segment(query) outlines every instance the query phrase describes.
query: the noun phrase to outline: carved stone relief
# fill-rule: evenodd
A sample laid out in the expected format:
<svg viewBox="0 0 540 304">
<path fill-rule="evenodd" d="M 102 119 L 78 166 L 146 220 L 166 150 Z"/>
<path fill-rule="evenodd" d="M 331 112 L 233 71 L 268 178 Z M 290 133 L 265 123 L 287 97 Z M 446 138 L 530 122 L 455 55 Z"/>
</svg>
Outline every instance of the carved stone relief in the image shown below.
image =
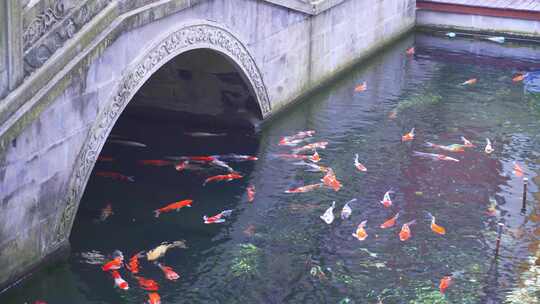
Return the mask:
<svg viewBox="0 0 540 304">
<path fill-rule="evenodd" d="M 48 9 L 34 20 L 25 31 L 24 38 L 25 53 L 24 56 L 24 66 L 25 76 L 27 76 L 40 67 L 61 47 L 81 29 L 86 24 L 96 15 L 106 7 L 112 0 L 89 0 L 77 7 L 69 7 L 64 0 L 58 0 L 54 6 Z"/>
<path fill-rule="evenodd" d="M 69 186 L 65 207 L 59 219 L 56 229 L 56 244 L 62 243 L 68 238 L 79 203 L 96 160 L 113 126 L 127 104 L 147 79 L 163 65 L 176 56 L 186 51 L 199 48 L 208 48 L 220 52 L 229 57 L 240 67 L 253 88 L 263 116 L 270 114 L 271 107 L 267 92 L 260 72 L 253 59 L 244 45 L 228 31 L 215 25 L 204 23 L 205 24 L 190 25 L 170 34 L 163 40 L 157 44 L 136 63 L 130 67 L 119 82 L 110 102 L 99 115 L 92 129 L 76 162 Z"/>
</svg>

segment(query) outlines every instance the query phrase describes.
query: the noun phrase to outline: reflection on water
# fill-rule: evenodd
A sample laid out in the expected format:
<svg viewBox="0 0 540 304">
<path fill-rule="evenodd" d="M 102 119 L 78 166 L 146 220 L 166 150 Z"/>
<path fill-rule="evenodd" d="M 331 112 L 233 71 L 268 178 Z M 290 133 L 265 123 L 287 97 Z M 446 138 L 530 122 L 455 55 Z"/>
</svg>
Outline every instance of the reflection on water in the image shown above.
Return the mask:
<svg viewBox="0 0 540 304">
<path fill-rule="evenodd" d="M 477 41 L 446 39 L 415 33 L 264 126 L 260 133 L 207 137 L 187 137 L 181 127 L 123 119 L 112 133 L 147 144 L 147 148 L 106 145 L 102 154 L 115 160 L 97 163 L 95 171 L 116 171 L 136 178 L 133 183 L 92 176 L 82 201 L 71 238 L 72 254 L 68 262 L 42 271 L 20 286 L 0 296 L 1 303 L 22 303 L 42 299 L 50 303 L 143 303 L 147 293 L 137 287 L 134 278 L 125 271 L 120 271 L 132 287 L 127 293 L 114 288 L 111 278 L 88 259 L 120 249 L 128 257 L 141 250 L 150 250 L 163 242 L 186 241 L 187 249 L 171 248 L 161 260 L 181 274 L 178 282 L 167 281 L 156 265 L 141 261 L 141 274 L 159 282 L 162 303 L 376 303 L 379 297 L 385 303 L 502 303 L 520 297 L 535 297 L 530 281 L 539 279 L 534 257 L 540 255 L 540 209 L 537 197 L 529 195 L 527 216 L 520 215 L 522 179 L 513 173 L 514 161 L 521 165 L 529 178 L 534 180 L 540 168 L 540 99 L 524 90 L 524 84 L 511 82 L 515 72 L 527 69 L 527 59 L 499 57 L 496 64 L 474 52 Z M 319 150 L 322 165 L 332 167 L 344 187 L 338 192 L 324 188 L 305 193 L 287 194 L 284 190 L 318 182 L 323 175 L 275 155 L 289 152 L 290 148 L 276 145 L 281 137 L 301 130 L 317 130 L 313 141 L 324 140 L 330 142 L 326 150 Z M 206 177 L 225 172 L 217 167 L 179 172 L 171 166 L 156 167 L 137 164 L 140 159 L 164 159 L 168 156 L 228 154 L 258 155 L 259 161 L 229 164 L 245 177 L 239 180 L 201 185 Z M 442 152 L 427 147 L 425 142 L 447 145 L 459 143 L 463 135 L 477 146 L 462 153 Z M 192 199 L 194 206 L 154 217 L 153 210 L 183 199 Z M 234 211 L 224 224 L 204 225 L 201 219 L 227 209 Z M 412 156 L 414 151 L 449 154 L 460 162 L 435 160 Z M 500 259 L 494 259 L 497 222 L 505 223 Z M 401 225 L 414 219 L 411 238 L 403 243 L 398 237 Z M 335 221 L 328 226 L 319 217 L 336 200 Z M 433 234 L 426 211 L 435 215 L 437 224 L 446 228 L 446 235 Z M 440 278 L 454 274 L 454 282 L 443 295 L 438 291 Z M 344 204 L 354 198 L 351 218 L 343 220 L 337 216 Z M 368 238 L 361 242 L 351 235 L 365 219 Z M 388 189 L 394 190 L 391 208 L 384 208 L 379 202 Z M 394 227 L 382 230 L 378 226 L 398 212 L 399 217 Z M 400 137 L 414 127 L 417 133 L 413 142 L 402 143 Z M 246 188 L 255 184 L 257 194 L 253 203 L 248 203 Z M 491 138 L 495 151 L 489 155 L 484 153 L 485 138 Z M 359 172 L 354 165 L 356 152 L 368 172 Z M 497 54 L 489 48 L 515 48 L 481 42 L 482 49 Z M 368 90 L 356 94 L 353 88 L 365 80 Z M 407 56 L 403 51 L 416 42 L 416 56 Z M 479 79 L 475 86 L 458 85 L 473 76 Z M 520 53 L 536 46 L 519 46 Z M 537 187 L 531 182 L 529 192 L 537 192 Z M 463 48 L 452 49 L 452 41 Z M 492 215 L 487 208 L 496 206 Z"/>
</svg>

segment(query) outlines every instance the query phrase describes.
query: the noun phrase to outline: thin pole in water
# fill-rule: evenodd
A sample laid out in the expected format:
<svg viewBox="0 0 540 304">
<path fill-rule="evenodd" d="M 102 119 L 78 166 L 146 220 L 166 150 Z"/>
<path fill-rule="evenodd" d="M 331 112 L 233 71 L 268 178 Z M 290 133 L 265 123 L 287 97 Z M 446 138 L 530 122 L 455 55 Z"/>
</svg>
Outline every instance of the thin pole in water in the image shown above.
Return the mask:
<svg viewBox="0 0 540 304">
<path fill-rule="evenodd" d="M 526 177 L 524 178 L 523 179 L 523 187 L 522 204 L 521 213 L 525 213 L 526 211 L 526 206 L 527 194 L 527 190 L 528 178 Z"/>
<path fill-rule="evenodd" d="M 498 234 L 496 242 L 495 257 L 497 258 L 499 255 L 500 245 L 502 233 L 503 227 L 504 229 L 504 224 L 502 223 L 498 223 Z"/>
</svg>

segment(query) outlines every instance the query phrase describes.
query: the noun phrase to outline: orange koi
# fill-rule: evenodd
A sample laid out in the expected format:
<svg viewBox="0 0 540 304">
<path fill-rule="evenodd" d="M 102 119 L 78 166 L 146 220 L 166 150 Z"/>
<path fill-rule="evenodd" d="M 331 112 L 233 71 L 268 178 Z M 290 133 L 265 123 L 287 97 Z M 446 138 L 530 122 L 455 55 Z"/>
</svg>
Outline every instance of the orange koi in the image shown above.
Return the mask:
<svg viewBox="0 0 540 304">
<path fill-rule="evenodd" d="M 117 270 L 121 268 L 123 264 L 123 257 L 121 256 L 117 256 L 119 257 L 116 257 L 112 260 L 108 262 L 102 266 L 102 270 L 105 271 Z"/>
<path fill-rule="evenodd" d="M 413 220 L 402 225 L 402 228 L 400 232 L 399 233 L 399 237 L 401 241 L 405 241 L 408 240 L 411 236 L 410 224 L 411 225 L 412 225 L 416 223 L 416 220 Z"/>
<path fill-rule="evenodd" d="M 411 141 L 414 139 L 415 135 L 415 128 L 412 128 L 410 132 L 402 136 L 402 142 Z"/>
<path fill-rule="evenodd" d="M 223 181 L 231 181 L 237 179 L 243 178 L 243 176 L 237 173 L 229 173 L 231 174 L 219 175 L 213 176 L 208 178 L 204 181 L 203 186 L 210 182 Z"/>
<path fill-rule="evenodd" d="M 331 188 L 336 192 L 340 190 L 342 186 L 342 184 L 338 181 L 334 172 L 330 167 L 327 172 L 323 178 L 321 180 L 325 185 Z"/>
<path fill-rule="evenodd" d="M 352 234 L 353 236 L 354 237 L 360 241 L 361 241 L 365 240 L 368 236 L 367 232 L 365 231 L 365 227 L 367 223 L 367 220 L 363 220 L 358 226 L 355 232 L 355 233 Z"/>
<path fill-rule="evenodd" d="M 129 285 L 128 284 L 120 275 L 117 270 L 113 270 L 111 273 L 112 276 L 114 280 L 115 286 L 123 290 L 127 290 L 129 289 Z"/>
<path fill-rule="evenodd" d="M 411 56 L 415 54 L 415 47 L 411 47 L 407 49 L 406 52 L 407 55 Z"/>
<path fill-rule="evenodd" d="M 317 161 L 318 163 L 321 159 L 319 154 L 318 154 L 316 150 L 313 155 L 309 156 L 311 155 L 293 154 L 279 154 L 275 155 L 277 156 L 284 159 L 294 159 L 309 160 L 316 163 Z"/>
<path fill-rule="evenodd" d="M 497 208 L 497 202 L 494 197 L 490 197 L 490 204 L 487 209 L 486 214 L 489 216 L 498 216 L 500 215 L 500 211 Z"/>
<path fill-rule="evenodd" d="M 216 215 L 209 217 L 205 215 L 203 216 L 203 220 L 205 224 L 215 224 L 222 223 L 226 221 L 225 218 L 230 216 L 232 214 L 232 210 L 224 210 Z"/>
<path fill-rule="evenodd" d="M 382 224 L 380 226 L 381 229 L 386 229 L 394 226 L 395 225 L 397 220 L 399 216 L 399 212 L 398 212 L 391 218 L 387 220 Z"/>
<path fill-rule="evenodd" d="M 439 286 L 440 291 L 443 295 L 445 293 L 446 289 L 450 287 L 452 285 L 453 281 L 453 280 L 452 276 L 444 276 L 441 280 Z"/>
<path fill-rule="evenodd" d="M 475 78 L 471 78 L 473 79 L 470 79 L 460 84 L 463 85 L 470 85 L 475 84 L 477 83 L 477 79 Z"/>
<path fill-rule="evenodd" d="M 285 191 L 285 193 L 303 193 L 311 191 L 319 188 L 324 184 L 320 183 L 317 183 L 319 184 L 313 184 L 300 187 L 291 189 Z"/>
<path fill-rule="evenodd" d="M 142 165 L 160 166 L 167 166 L 172 165 L 172 163 L 171 161 L 161 160 L 139 160 L 138 163 Z"/>
<path fill-rule="evenodd" d="M 367 90 L 367 83 L 365 80 L 363 83 L 359 85 L 354 88 L 354 92 L 363 92 Z"/>
<path fill-rule="evenodd" d="M 162 208 L 155 210 L 154 211 L 156 219 L 162 213 L 171 211 L 175 210 L 178 212 L 181 208 L 186 207 L 192 207 L 191 205 L 193 201 L 191 200 L 184 200 L 176 202 L 175 202 L 168 205 Z"/>
<path fill-rule="evenodd" d="M 430 226 L 432 231 L 440 235 L 445 235 L 446 231 L 445 228 L 435 223 L 435 218 L 431 213 L 427 212 L 426 212 L 428 216 L 429 217 L 431 218 L 431 222 Z"/>
<path fill-rule="evenodd" d="M 518 163 L 514 162 L 514 174 L 519 177 L 523 177 L 524 173 L 524 171 L 522 167 L 521 166 L 520 167 Z"/>
<path fill-rule="evenodd" d="M 101 171 L 97 172 L 94 174 L 97 176 L 114 179 L 115 180 L 123 181 L 127 181 L 134 182 L 134 177 L 132 176 L 126 176 L 117 172 Z"/>
<path fill-rule="evenodd" d="M 131 271 L 131 273 L 136 274 L 139 272 L 139 258 L 144 256 L 142 251 L 141 251 L 132 256 L 129 261 L 127 265 L 127 269 Z"/>
<path fill-rule="evenodd" d="M 252 202 L 254 201 L 256 192 L 255 187 L 254 185 L 251 185 L 247 187 L 247 190 L 248 202 Z"/>
<path fill-rule="evenodd" d="M 155 293 L 152 293 L 148 294 L 148 299 L 147 303 L 150 304 L 161 304 L 161 300 L 159 294 L 154 292 Z"/>
<path fill-rule="evenodd" d="M 512 82 L 520 82 L 524 80 L 527 75 L 527 73 L 523 74 L 519 74 L 512 78 Z"/>
<path fill-rule="evenodd" d="M 159 284 L 155 281 L 151 279 L 143 278 L 144 277 L 135 276 L 135 277 L 138 281 L 140 287 L 145 290 L 150 291 L 155 291 L 159 290 Z"/>
<path fill-rule="evenodd" d="M 181 277 L 171 268 L 172 267 L 162 265 L 161 263 L 157 263 L 157 265 L 163 272 L 168 280 L 172 280 L 172 281 L 176 280 Z"/>
</svg>

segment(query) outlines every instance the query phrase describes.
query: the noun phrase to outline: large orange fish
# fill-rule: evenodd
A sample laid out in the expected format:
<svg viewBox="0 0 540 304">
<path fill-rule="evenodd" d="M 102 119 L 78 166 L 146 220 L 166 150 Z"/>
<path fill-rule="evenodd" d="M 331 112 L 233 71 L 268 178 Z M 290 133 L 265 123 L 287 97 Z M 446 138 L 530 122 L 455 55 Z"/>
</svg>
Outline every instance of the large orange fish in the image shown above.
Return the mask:
<svg viewBox="0 0 540 304">
<path fill-rule="evenodd" d="M 204 181 L 203 186 L 210 182 L 223 181 L 231 181 L 237 179 L 243 178 L 243 176 L 237 173 L 229 173 L 231 174 L 219 175 L 213 176 L 208 178 Z"/>
<path fill-rule="evenodd" d="M 357 92 L 363 92 L 367 90 L 367 83 L 365 80 L 363 83 L 355 87 L 354 91 Z"/>
<path fill-rule="evenodd" d="M 411 131 L 406 134 L 402 136 L 402 142 L 411 141 L 414 139 L 415 135 L 415 128 L 412 128 Z"/>
<path fill-rule="evenodd" d="M 460 84 L 463 85 L 470 85 L 475 84 L 477 83 L 477 79 L 476 78 L 472 78 Z"/>
<path fill-rule="evenodd" d="M 173 203 L 172 203 L 162 208 L 155 210 L 154 211 L 156 219 L 161 213 L 168 212 L 175 210 L 178 211 L 182 208 L 187 207 L 192 207 L 191 205 L 193 201 L 191 200 L 184 200 Z"/>
<path fill-rule="evenodd" d="M 416 220 L 413 220 L 402 225 L 402 228 L 400 232 L 399 233 L 399 237 L 401 241 L 405 241 L 409 239 L 411 237 L 411 233 L 410 226 L 416 223 Z"/>
<path fill-rule="evenodd" d="M 161 304 L 161 302 L 159 294 L 154 292 L 155 293 L 152 293 L 148 294 L 148 299 L 147 303 L 150 304 Z"/>
<path fill-rule="evenodd" d="M 159 290 L 159 284 L 155 281 L 151 279 L 148 279 L 143 277 L 135 276 L 135 277 L 138 281 L 140 287 L 145 290 L 150 291 L 155 291 Z"/>
<path fill-rule="evenodd" d="M 443 295 L 445 293 L 446 289 L 452 285 L 453 281 L 453 280 L 452 276 L 444 276 L 441 280 L 439 286 L 440 291 Z"/>
<path fill-rule="evenodd" d="M 105 271 L 117 270 L 121 268 L 123 264 L 123 257 L 121 256 L 117 256 L 112 260 L 106 263 L 102 266 L 102 270 Z"/>
<path fill-rule="evenodd" d="M 160 263 L 156 263 L 156 264 L 163 272 L 168 280 L 170 280 L 174 281 L 181 277 L 171 268 L 171 267 L 163 265 Z"/>
<path fill-rule="evenodd" d="M 367 223 L 367 220 L 363 220 L 358 226 L 355 232 L 355 233 L 352 234 L 353 236 L 354 237 L 360 241 L 361 241 L 365 240 L 368 236 L 367 232 L 365 231 L 365 227 Z"/>
<path fill-rule="evenodd" d="M 431 213 L 427 212 L 426 212 L 429 218 L 430 216 L 431 222 L 430 227 L 433 232 L 441 235 L 445 235 L 446 231 L 444 227 L 441 226 L 436 224 L 435 221 L 436 220 L 434 216 Z"/>
<path fill-rule="evenodd" d="M 290 189 L 285 191 L 285 193 L 303 193 L 311 191 L 320 188 L 323 184 L 321 183 L 317 183 L 319 184 L 314 184 L 302 186 L 297 188 Z"/>
<path fill-rule="evenodd" d="M 162 160 L 139 160 L 138 163 L 142 165 L 161 166 L 168 166 L 173 164 L 173 162 L 172 161 Z"/>
<path fill-rule="evenodd" d="M 130 258 L 128 263 L 127 266 L 128 270 L 132 271 L 131 272 L 131 273 L 136 274 L 139 272 L 139 258 L 144 256 L 142 251 L 137 253 Z"/>
<path fill-rule="evenodd" d="M 246 192 L 247 190 L 248 202 L 253 202 L 255 198 L 256 190 L 254 185 L 251 185 L 247 187 Z"/>
<path fill-rule="evenodd" d="M 341 189 L 342 185 L 337 179 L 335 174 L 333 170 L 330 167 L 327 172 L 323 178 L 321 180 L 325 185 L 331 188 L 335 191 L 339 191 Z"/>
<path fill-rule="evenodd" d="M 395 225 L 397 220 L 399 216 L 399 212 L 398 212 L 391 218 L 387 220 L 382 224 L 380 226 L 381 229 L 386 229 L 394 226 Z"/>
</svg>

